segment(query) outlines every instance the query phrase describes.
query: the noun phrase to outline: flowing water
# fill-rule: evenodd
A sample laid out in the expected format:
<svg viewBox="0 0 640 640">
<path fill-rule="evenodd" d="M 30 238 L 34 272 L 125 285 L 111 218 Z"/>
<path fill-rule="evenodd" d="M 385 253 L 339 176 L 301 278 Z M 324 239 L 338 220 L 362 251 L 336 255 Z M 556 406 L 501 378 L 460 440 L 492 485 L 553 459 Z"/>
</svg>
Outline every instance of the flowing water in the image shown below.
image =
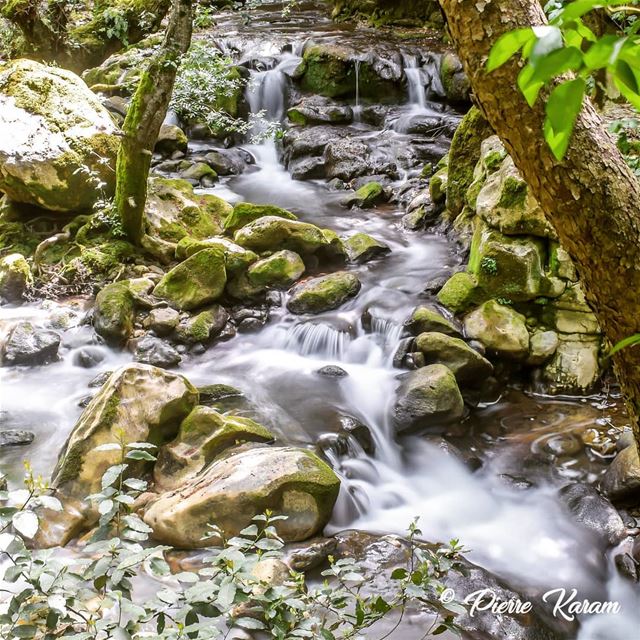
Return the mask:
<svg viewBox="0 0 640 640">
<path fill-rule="evenodd" d="M 347 235 L 361 230 L 387 243 L 392 251 L 387 258 L 351 268 L 364 283 L 360 295 L 336 311 L 305 319 L 290 315 L 284 305 L 272 310 L 269 323 L 258 332 L 239 335 L 183 362 L 180 369 L 194 384 L 228 383 L 242 389 L 255 413 L 281 440 L 302 444 L 320 444 L 344 482 L 328 531 L 356 528 L 377 533 L 403 533 L 416 515 L 427 540 L 458 538 L 471 550 L 469 558 L 523 589 L 578 588 L 582 597 L 619 600 L 624 611 L 615 617 L 594 617 L 582 627 L 580 639 L 630 640 L 638 635 L 638 593 L 613 571 L 595 537 L 569 517 L 558 498 L 558 489 L 572 479 L 593 481 L 605 467 L 596 460 L 553 460 L 551 465 L 536 465 L 536 454 L 548 439 L 564 432 L 578 432 L 611 415 L 618 425 L 624 421 L 615 405 L 606 405 L 601 397 L 569 400 L 528 395 L 516 390 L 480 407 L 449 439 L 483 463 L 478 471 L 443 450 L 435 439 L 395 436 L 390 417 L 399 371 L 392 363 L 409 311 L 422 300 L 425 283 L 459 264 L 454 247 L 442 236 L 404 231 L 400 222 L 404 209 L 391 204 L 363 213 L 350 212 L 339 205 L 340 196 L 321 181 L 295 181 L 283 167 L 275 142 L 242 145 L 256 160 L 249 172 L 225 179 L 211 191 L 233 202 L 244 200 L 278 205 L 296 212 L 302 219 Z M 96 390 L 87 386 L 96 375 L 131 360 L 128 352 L 117 352 L 97 343 L 91 328 L 84 323 L 85 301 L 0 309 L 0 331 L 19 318 L 54 321 L 63 334 L 62 360 L 41 368 L 0 368 L 2 428 L 26 428 L 36 433 L 34 444 L 23 450 L 0 450 L 0 463 L 17 480 L 22 456 L 30 458 L 38 472 L 49 473 L 86 397 Z M 253 69 L 246 96 L 252 113 L 264 112 L 266 122 L 282 122 L 291 91 L 288 72 L 297 65 L 309 23 L 304 13 L 300 23 L 285 23 L 281 29 L 266 30 L 274 16 L 221 38 L 218 42 L 241 61 L 261 60 Z M 443 105 L 430 102 L 439 89 L 433 67 L 435 55 L 407 52 L 402 59 L 408 87 L 407 103 L 393 108 L 381 128 L 363 128 L 361 135 L 394 143 L 400 150 L 406 143 L 408 122 L 417 114 L 442 114 Z M 376 451 L 370 455 L 352 438 L 346 448 L 333 448 L 324 436 L 337 432 L 344 417 L 356 419 L 369 427 Z M 334 26 L 313 14 L 314 38 L 335 37 Z M 89 370 L 79 366 L 78 352 L 90 348 L 101 362 Z M 348 375 L 328 378 L 317 371 L 328 365 L 340 366 Z M 526 480 L 526 490 L 504 478 Z M 396 187 L 412 173 L 409 167 L 401 174 Z"/>
</svg>

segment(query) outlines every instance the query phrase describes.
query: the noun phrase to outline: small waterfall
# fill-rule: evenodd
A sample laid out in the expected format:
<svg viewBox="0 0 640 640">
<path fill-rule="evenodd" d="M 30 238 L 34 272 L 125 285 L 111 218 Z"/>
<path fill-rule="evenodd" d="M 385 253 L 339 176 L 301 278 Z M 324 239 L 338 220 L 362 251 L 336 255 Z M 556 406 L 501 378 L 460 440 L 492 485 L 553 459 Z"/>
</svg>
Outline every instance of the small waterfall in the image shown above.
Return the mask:
<svg viewBox="0 0 640 640">
<path fill-rule="evenodd" d="M 336 329 L 328 324 L 306 322 L 297 324 L 281 335 L 276 346 L 285 350 L 293 351 L 303 356 L 315 356 L 323 359 L 340 361 L 344 359 L 345 354 L 351 341 L 350 333 Z"/>
<path fill-rule="evenodd" d="M 362 113 L 362 107 L 360 103 L 360 74 L 361 60 L 357 59 L 354 61 L 355 79 L 355 105 L 353 109 L 354 118 L 354 122 L 360 122 Z"/>
<path fill-rule="evenodd" d="M 415 56 L 405 56 L 404 61 L 404 72 L 407 79 L 409 103 L 422 110 L 426 108 L 427 97 L 426 92 L 427 79 L 424 72 L 419 65 L 419 60 L 417 55 Z"/>
</svg>

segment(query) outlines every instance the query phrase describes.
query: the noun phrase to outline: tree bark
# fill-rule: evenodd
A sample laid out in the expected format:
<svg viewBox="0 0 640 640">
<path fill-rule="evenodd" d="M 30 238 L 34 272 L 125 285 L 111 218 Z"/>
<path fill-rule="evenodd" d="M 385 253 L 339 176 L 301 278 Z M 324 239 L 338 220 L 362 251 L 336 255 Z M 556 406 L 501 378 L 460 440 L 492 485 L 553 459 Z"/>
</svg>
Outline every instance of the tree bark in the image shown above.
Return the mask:
<svg viewBox="0 0 640 640">
<path fill-rule="evenodd" d="M 502 141 L 557 233 L 562 244 L 574 260 L 584 283 L 587 296 L 609 341 L 613 344 L 640 331 L 640 184 L 626 164 L 591 103 L 587 99 L 578 118 L 566 158 L 560 162 L 554 158 L 543 137 L 544 95 L 531 109 L 517 87 L 516 78 L 523 63 L 516 57 L 492 73 L 486 73 L 485 64 L 492 46 L 501 35 L 516 28 L 546 24 L 546 18 L 537 0 L 440 0 L 453 39 L 482 112 Z M 640 444 L 640 348 L 626 348 L 614 357 L 615 370 L 625 397 L 637 444 Z"/>
<path fill-rule="evenodd" d="M 141 79 L 132 100 L 123 125 L 123 137 L 118 154 L 116 171 L 117 177 L 116 184 L 115 205 L 127 237 L 135 244 L 139 244 L 144 234 L 144 212 L 147 194 L 147 182 L 153 150 L 170 102 L 180 58 L 190 47 L 192 31 L 192 0 L 173 0 L 170 18 L 163 42 Z"/>
</svg>

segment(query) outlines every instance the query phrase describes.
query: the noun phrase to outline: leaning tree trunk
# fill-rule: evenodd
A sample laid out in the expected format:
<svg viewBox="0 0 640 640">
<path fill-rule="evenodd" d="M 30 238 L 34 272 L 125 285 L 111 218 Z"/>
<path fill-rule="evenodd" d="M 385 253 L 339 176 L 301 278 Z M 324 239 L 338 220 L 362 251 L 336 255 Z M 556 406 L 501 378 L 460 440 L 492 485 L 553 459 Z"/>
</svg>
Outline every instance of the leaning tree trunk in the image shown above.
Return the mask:
<svg viewBox="0 0 640 640">
<path fill-rule="evenodd" d="M 115 205 L 127 237 L 135 244 L 139 244 L 144 234 L 144 212 L 147 194 L 147 182 L 153 150 L 171 99 L 180 57 L 189 49 L 192 32 L 192 0 L 173 0 L 169 22 L 162 45 L 152 59 L 148 69 L 143 73 L 137 89 L 133 97 L 123 125 L 123 138 L 117 156 Z"/>
<path fill-rule="evenodd" d="M 502 141 L 578 268 L 590 301 L 606 337 L 613 344 L 640 331 L 640 185 L 626 164 L 591 103 L 586 101 L 576 123 L 569 149 L 563 161 L 556 161 L 543 137 L 544 99 L 531 109 L 517 88 L 516 79 L 522 63 L 515 58 L 492 73 L 485 72 L 485 64 L 492 46 L 501 35 L 516 28 L 546 24 L 545 16 L 537 0 L 440 0 L 453 39 L 482 112 Z M 614 357 L 615 369 L 626 399 L 636 441 L 640 446 L 640 348 L 626 348 Z"/>
</svg>

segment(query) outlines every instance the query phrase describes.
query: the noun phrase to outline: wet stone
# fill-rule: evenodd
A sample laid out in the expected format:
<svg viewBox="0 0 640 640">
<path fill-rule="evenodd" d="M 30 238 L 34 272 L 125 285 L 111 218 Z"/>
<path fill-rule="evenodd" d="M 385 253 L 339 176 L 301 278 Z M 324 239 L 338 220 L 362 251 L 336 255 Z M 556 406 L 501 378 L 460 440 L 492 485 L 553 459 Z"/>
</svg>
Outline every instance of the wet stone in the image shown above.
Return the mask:
<svg viewBox="0 0 640 640">
<path fill-rule="evenodd" d="M 98 347 L 85 347 L 78 350 L 74 355 L 72 361 L 74 365 L 83 368 L 93 368 L 102 362 L 105 357 L 103 350 Z"/>
<path fill-rule="evenodd" d="M 332 365 L 327 365 L 317 370 L 316 374 L 317 373 L 320 375 L 331 378 L 340 378 L 348 376 L 348 374 L 345 370 L 338 366 Z"/>
<path fill-rule="evenodd" d="M 300 546 L 292 549 L 286 558 L 286 562 L 291 569 L 300 572 L 306 572 L 316 568 L 327 562 L 330 555 L 334 554 L 337 547 L 337 542 L 335 538 L 314 538 Z"/>
<path fill-rule="evenodd" d="M 181 361 L 181 357 L 177 350 L 168 343 L 158 338 L 148 335 L 138 342 L 135 353 L 135 360 L 138 362 L 155 366 L 162 368 L 169 368 L 177 366 Z"/>
<path fill-rule="evenodd" d="M 0 430 L 0 448 L 14 446 L 29 445 L 34 439 L 36 435 L 32 432 L 24 430 Z"/>
<path fill-rule="evenodd" d="M 10 332 L 2 350 L 3 366 L 22 365 L 40 365 L 50 363 L 58 359 L 58 350 L 61 340 L 60 336 L 56 332 L 39 328 L 28 322 L 20 322 Z"/>
</svg>

